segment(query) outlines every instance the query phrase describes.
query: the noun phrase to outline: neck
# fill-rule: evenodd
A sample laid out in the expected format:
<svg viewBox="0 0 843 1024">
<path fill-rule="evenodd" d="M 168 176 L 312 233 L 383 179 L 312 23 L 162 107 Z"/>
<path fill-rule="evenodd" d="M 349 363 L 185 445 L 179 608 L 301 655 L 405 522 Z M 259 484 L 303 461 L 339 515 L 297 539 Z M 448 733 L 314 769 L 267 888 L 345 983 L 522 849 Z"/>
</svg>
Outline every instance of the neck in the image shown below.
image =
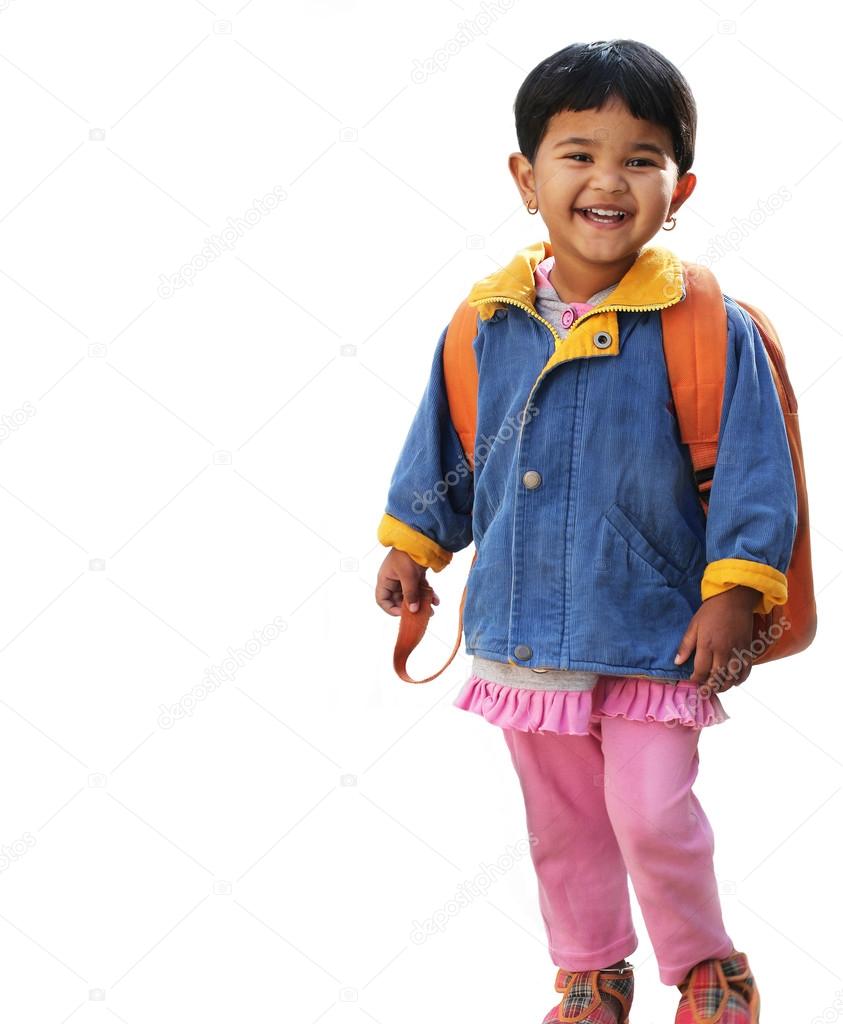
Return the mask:
<svg viewBox="0 0 843 1024">
<path fill-rule="evenodd" d="M 591 296 L 620 281 L 637 260 L 639 253 L 637 252 L 617 261 L 599 264 L 584 264 L 564 254 L 555 256 L 554 264 L 549 275 L 550 282 L 559 296 L 566 302 L 587 302 Z"/>
</svg>

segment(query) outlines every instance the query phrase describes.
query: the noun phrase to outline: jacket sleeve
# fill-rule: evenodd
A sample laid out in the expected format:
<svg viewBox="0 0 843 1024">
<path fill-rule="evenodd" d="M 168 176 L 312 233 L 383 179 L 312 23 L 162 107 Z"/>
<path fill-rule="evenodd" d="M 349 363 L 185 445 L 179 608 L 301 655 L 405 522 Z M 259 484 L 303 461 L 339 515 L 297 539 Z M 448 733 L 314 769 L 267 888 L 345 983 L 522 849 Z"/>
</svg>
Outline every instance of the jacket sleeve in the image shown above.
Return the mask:
<svg viewBox="0 0 843 1024">
<path fill-rule="evenodd" d="M 763 340 L 751 316 L 735 301 L 725 296 L 728 325 L 727 364 L 717 458 L 710 491 L 706 528 L 706 566 L 701 582 L 702 601 L 740 584 L 755 588 L 763 593 L 753 610 L 765 614 L 788 599 L 786 573 L 790 562 L 797 524 L 797 494 L 784 416 Z"/>
<path fill-rule="evenodd" d="M 418 563 L 438 572 L 450 562 L 453 553 L 468 546 L 472 540 L 473 474 L 451 419 L 445 384 L 442 358 L 447 325 L 438 339 L 427 385 L 405 440 L 390 483 L 385 511 L 378 528 L 377 536 L 380 543 L 406 552 Z"/>
</svg>

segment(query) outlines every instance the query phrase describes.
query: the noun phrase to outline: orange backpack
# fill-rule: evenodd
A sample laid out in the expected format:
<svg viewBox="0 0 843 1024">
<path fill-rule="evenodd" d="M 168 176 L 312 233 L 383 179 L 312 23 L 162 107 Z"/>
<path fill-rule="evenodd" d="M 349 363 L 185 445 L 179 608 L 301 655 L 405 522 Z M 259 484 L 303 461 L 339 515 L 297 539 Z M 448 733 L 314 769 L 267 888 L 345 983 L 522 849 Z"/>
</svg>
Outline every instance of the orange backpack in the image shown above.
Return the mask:
<svg viewBox="0 0 843 1024">
<path fill-rule="evenodd" d="M 722 293 L 714 274 L 703 266 L 682 261 L 687 298 L 661 311 L 664 353 L 682 442 L 688 445 L 703 512 L 707 514 L 718 444 L 726 369 L 727 317 Z M 758 640 L 764 650 L 752 660 L 756 664 L 795 654 L 809 646 L 815 635 L 817 622 L 810 548 L 807 494 L 796 398 L 786 370 L 782 348 L 777 333 L 764 313 L 747 303 L 738 303 L 754 320 L 763 341 L 782 408 L 788 438 L 797 493 L 798 512 L 797 527 L 787 577 L 788 597 L 785 605 L 777 605 L 767 614 L 754 613 L 753 644 Z M 473 346 L 477 328 L 477 311 L 463 299 L 448 327 L 443 354 L 445 381 L 452 421 L 473 471 L 477 409 L 478 374 Z M 396 673 L 406 682 L 426 682 L 439 676 L 452 661 L 461 644 L 467 583 L 460 602 L 458 638 L 446 663 L 434 674 L 416 681 L 406 673 L 406 660 L 425 632 L 431 611 L 432 588 L 424 579 L 419 596 L 419 609 L 413 614 L 403 602 L 393 662 Z"/>
</svg>

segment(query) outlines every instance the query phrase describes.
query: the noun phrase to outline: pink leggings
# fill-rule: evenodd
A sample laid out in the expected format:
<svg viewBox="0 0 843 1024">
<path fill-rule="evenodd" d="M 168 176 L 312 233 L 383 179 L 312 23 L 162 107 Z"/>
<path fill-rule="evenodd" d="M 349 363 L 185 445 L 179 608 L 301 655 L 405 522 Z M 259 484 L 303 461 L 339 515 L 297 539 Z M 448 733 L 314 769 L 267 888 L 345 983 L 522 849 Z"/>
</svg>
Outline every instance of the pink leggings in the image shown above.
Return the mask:
<svg viewBox="0 0 843 1024">
<path fill-rule="evenodd" d="M 632 954 L 639 942 L 632 922 L 627 879 L 629 873 L 658 964 L 661 982 L 677 986 L 692 966 L 707 958 L 725 958 L 735 948 L 724 927 L 713 864 L 714 834 L 692 787 L 697 774 L 699 730 L 688 726 L 605 717 L 592 720 L 590 735 L 570 735 L 502 729 L 524 794 L 528 831 L 539 841 L 530 846 L 538 881 L 539 901 L 553 964 L 573 970 L 601 969 Z"/>
</svg>

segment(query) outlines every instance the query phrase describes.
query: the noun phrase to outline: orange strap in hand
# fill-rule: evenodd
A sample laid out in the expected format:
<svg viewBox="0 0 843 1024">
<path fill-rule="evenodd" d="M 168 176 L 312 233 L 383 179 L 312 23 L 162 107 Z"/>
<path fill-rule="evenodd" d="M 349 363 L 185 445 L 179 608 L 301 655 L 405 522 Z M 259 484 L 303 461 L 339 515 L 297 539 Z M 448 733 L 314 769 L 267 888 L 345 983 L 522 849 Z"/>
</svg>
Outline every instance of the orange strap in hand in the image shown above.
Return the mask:
<svg viewBox="0 0 843 1024">
<path fill-rule="evenodd" d="M 394 652 L 393 663 L 395 672 L 403 681 L 411 683 L 424 683 L 437 677 L 448 667 L 458 651 L 462 640 L 463 626 L 463 615 L 468 586 L 467 582 L 461 599 L 459 614 L 459 625 L 455 644 L 445 664 L 436 672 L 422 679 L 414 679 L 407 672 L 407 660 L 424 635 L 432 612 L 432 601 L 433 589 L 424 578 L 421 582 L 419 597 L 419 609 L 415 612 L 410 611 L 406 599 L 402 600 L 400 623 Z M 472 566 L 478 555 L 475 550 Z"/>
</svg>

